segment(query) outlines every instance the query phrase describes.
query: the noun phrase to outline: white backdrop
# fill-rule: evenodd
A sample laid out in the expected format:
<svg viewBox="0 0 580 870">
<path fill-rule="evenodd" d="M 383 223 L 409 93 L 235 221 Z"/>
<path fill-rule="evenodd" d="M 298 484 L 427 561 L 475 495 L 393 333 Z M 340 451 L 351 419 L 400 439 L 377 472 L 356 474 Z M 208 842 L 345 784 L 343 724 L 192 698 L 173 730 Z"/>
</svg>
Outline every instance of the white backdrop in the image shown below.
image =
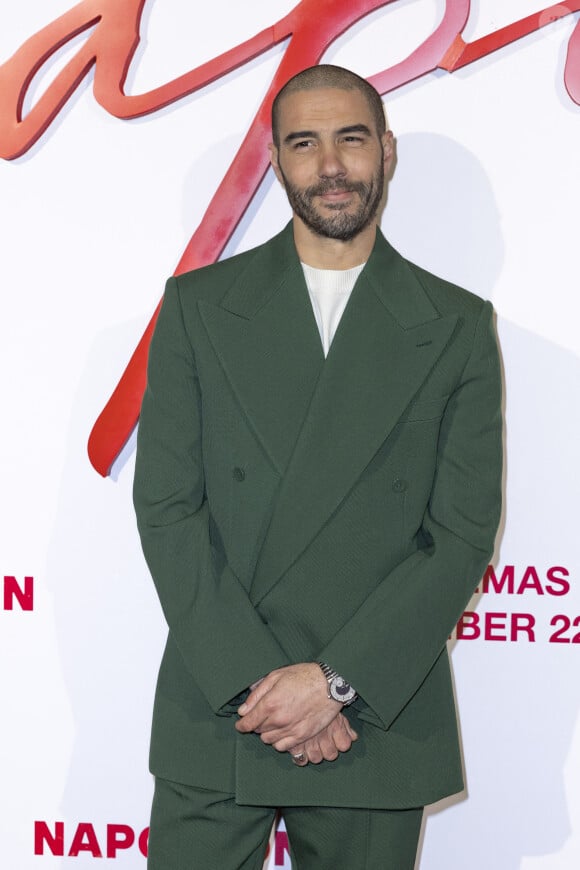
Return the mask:
<svg viewBox="0 0 580 870">
<path fill-rule="evenodd" d="M 0 341 L 2 392 L 0 594 L 0 864 L 12 870 L 94 867 L 98 852 L 122 868 L 145 868 L 138 840 L 147 823 L 152 784 L 147 769 L 148 734 L 155 678 L 166 630 L 138 544 L 131 503 L 133 439 L 106 480 L 92 469 L 85 449 L 91 428 L 115 386 L 159 299 L 165 279 L 173 271 L 251 122 L 286 48 L 285 42 L 214 83 L 160 111 L 132 121 L 115 119 L 94 101 L 91 72 L 35 146 L 16 160 L 0 160 Z M 579 518 L 580 368 L 578 250 L 580 109 L 563 87 L 566 50 L 580 14 L 574 13 L 452 74 L 438 70 L 393 91 L 385 100 L 398 144 L 398 161 L 383 222 L 386 235 L 406 257 L 494 301 L 505 366 L 507 451 L 506 508 L 494 575 L 472 603 L 452 652 L 468 786 L 467 793 L 429 809 L 419 866 L 423 870 L 570 870 L 580 865 L 580 597 Z M 296 6 L 295 0 L 251 0 L 242 5 L 216 0 L 205 8 L 178 0 L 147 0 L 141 26 L 141 44 L 126 89 L 137 94 L 169 81 L 274 23 Z M 345 32 L 322 57 L 368 76 L 399 62 L 432 33 L 446 9 L 443 0 L 394 0 Z M 70 8 L 70 0 L 22 0 L 0 10 L 0 65 L 27 39 Z M 225 253 L 245 249 L 272 235 L 289 217 L 284 197 L 270 172 Z M 463 36 L 467 43 L 540 10 L 542 0 L 449 0 L 448 7 L 472 5 Z M 81 35 L 34 79 L 25 112 L 82 44 Z M 289 867 L 282 835 L 269 867 Z"/>
</svg>

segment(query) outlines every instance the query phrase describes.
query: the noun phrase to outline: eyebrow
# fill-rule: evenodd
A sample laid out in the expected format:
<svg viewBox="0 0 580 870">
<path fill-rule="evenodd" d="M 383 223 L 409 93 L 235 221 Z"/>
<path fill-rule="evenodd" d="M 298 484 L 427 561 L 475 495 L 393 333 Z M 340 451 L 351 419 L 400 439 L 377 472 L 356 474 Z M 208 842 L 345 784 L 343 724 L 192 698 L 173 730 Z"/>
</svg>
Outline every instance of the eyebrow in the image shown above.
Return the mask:
<svg viewBox="0 0 580 870">
<path fill-rule="evenodd" d="M 336 131 L 336 135 L 342 135 L 352 133 L 361 133 L 365 135 L 372 136 L 371 131 L 366 124 L 354 124 L 352 125 L 344 126 Z M 298 139 L 313 138 L 317 138 L 318 134 L 314 131 L 310 130 L 303 130 L 290 133 L 284 138 L 284 143 L 286 144 Z"/>
</svg>

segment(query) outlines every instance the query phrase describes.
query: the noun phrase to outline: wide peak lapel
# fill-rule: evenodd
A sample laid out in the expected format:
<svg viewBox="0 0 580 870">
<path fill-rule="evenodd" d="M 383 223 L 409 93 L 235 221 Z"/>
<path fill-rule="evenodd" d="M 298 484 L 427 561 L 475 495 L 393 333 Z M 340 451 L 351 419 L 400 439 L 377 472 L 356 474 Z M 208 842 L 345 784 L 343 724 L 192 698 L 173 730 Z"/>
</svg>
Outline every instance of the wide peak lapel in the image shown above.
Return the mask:
<svg viewBox="0 0 580 870">
<path fill-rule="evenodd" d="M 259 558 L 251 592 L 254 602 L 261 600 L 309 544 L 347 494 L 387 437 L 434 365 L 450 338 L 457 317 L 440 317 L 405 262 L 381 237 L 381 242 L 358 279 L 336 334 L 280 490 L 270 525 Z"/>
<path fill-rule="evenodd" d="M 282 474 L 287 466 L 308 408 L 323 362 L 323 353 L 302 270 L 294 247 L 291 229 L 287 229 L 269 243 L 260 248 L 217 306 L 204 301 L 199 303 L 200 315 L 222 367 L 249 424 L 278 473 Z"/>
</svg>

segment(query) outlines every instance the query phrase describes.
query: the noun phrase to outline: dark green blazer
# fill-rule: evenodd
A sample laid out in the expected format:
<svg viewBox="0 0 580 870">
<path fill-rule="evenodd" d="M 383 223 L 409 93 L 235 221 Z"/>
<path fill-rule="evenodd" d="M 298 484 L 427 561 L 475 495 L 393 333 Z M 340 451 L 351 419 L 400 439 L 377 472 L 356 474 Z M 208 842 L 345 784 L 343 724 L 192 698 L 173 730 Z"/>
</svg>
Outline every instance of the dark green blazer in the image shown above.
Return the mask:
<svg viewBox="0 0 580 870">
<path fill-rule="evenodd" d="M 474 589 L 491 554 L 500 510 L 501 448 L 500 375 L 490 304 L 408 263 L 378 233 L 374 250 L 355 286 L 326 360 L 324 356 L 290 226 L 264 246 L 169 281 L 151 346 L 148 379 L 139 428 L 134 499 L 144 551 L 170 628 L 156 693 L 151 752 L 151 771 L 170 780 L 232 792 L 241 804 L 404 808 L 430 803 L 463 787 L 446 640 Z M 235 732 L 236 709 L 251 683 L 278 666 L 324 659 L 356 687 L 360 698 L 346 711 L 361 738 L 335 762 L 300 768 L 252 735 Z"/>
</svg>

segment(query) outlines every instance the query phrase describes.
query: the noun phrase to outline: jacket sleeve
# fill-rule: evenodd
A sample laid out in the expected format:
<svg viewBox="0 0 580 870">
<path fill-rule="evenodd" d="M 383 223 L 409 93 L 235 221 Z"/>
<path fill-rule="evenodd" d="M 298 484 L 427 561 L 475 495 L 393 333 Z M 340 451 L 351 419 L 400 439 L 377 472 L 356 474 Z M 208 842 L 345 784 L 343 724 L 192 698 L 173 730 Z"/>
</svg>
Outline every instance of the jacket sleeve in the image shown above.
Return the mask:
<svg viewBox="0 0 580 870">
<path fill-rule="evenodd" d="M 332 666 L 356 688 L 360 697 L 359 716 L 385 729 L 393 722 L 423 682 L 444 648 L 448 638 L 480 579 L 492 553 L 501 507 L 502 451 L 501 374 L 490 304 L 484 303 L 475 329 L 471 352 L 457 387 L 447 405 L 439 433 L 436 472 L 421 531 L 423 546 L 388 574 L 349 620 L 319 653 L 319 658 Z"/>
<path fill-rule="evenodd" d="M 170 632 L 191 674 L 215 712 L 224 715 L 234 713 L 237 696 L 259 677 L 290 662 L 250 602 L 243 587 L 212 544 L 210 531 L 211 519 L 204 488 L 204 473 L 201 443 L 201 400 L 194 355 L 184 327 L 176 279 L 169 279 L 150 348 L 147 383 L 140 416 L 134 486 L 134 501 L 143 550 L 157 590 Z"/>
</svg>

